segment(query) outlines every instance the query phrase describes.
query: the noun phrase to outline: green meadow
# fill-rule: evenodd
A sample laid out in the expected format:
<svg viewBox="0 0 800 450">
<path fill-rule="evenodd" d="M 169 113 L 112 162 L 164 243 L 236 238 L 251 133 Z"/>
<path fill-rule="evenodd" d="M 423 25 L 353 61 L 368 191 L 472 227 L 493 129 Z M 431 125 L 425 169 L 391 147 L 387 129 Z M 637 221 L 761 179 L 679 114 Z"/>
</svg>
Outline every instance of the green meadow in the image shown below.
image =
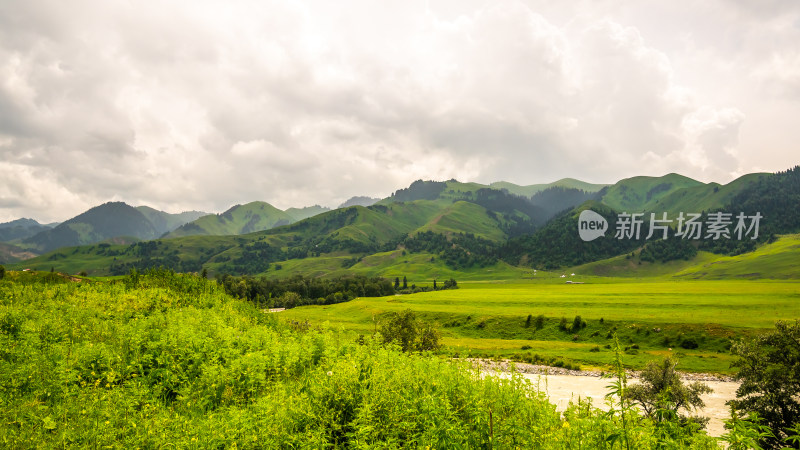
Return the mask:
<svg viewBox="0 0 800 450">
<path fill-rule="evenodd" d="M 519 282 L 462 282 L 459 289 L 377 298 L 361 298 L 343 304 L 300 307 L 280 313 L 288 319 L 333 326 L 354 334 L 369 334 L 375 331 L 388 313 L 411 309 L 424 319 L 438 324 L 448 352 L 462 356 L 499 357 L 555 365 L 604 368 L 612 362 L 611 335 L 616 332 L 627 349 L 626 362 L 631 367 L 641 367 L 648 361 L 667 354 L 678 356 L 681 370 L 702 372 L 731 373 L 729 349 L 732 339 L 756 334 L 773 327 L 776 321 L 800 317 L 800 282 L 792 281 L 627 279 L 619 278 L 574 277 L 575 283 L 567 284 L 564 278 L 544 274 L 542 279 Z"/>
</svg>

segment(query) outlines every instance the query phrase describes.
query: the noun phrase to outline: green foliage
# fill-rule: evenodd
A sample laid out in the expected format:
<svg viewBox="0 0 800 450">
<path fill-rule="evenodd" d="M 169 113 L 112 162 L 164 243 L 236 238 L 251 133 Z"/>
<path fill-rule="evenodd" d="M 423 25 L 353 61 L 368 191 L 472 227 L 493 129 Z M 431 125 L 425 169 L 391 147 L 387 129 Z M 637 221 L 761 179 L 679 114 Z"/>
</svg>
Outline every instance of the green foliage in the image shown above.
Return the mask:
<svg viewBox="0 0 800 450">
<path fill-rule="evenodd" d="M 737 391 L 737 399 L 730 403 L 736 411 L 743 413 L 757 413 L 764 425 L 770 429 L 772 435 L 759 439 L 763 446 L 780 446 L 783 439 L 792 433 L 792 428 L 800 424 L 800 399 L 797 394 L 800 390 L 800 326 L 800 319 L 793 322 L 777 321 L 774 331 L 751 339 L 744 339 L 734 344 L 731 351 L 737 358 L 732 366 L 740 368 L 736 376 L 741 383 Z"/>
<path fill-rule="evenodd" d="M 640 375 L 640 382 L 630 386 L 625 394 L 627 398 L 639 404 L 647 415 L 659 422 L 667 420 L 675 422 L 677 418 L 682 423 L 690 422 L 687 418 L 679 415 L 680 409 L 687 410 L 705 407 L 700 395 L 713 392 L 705 383 L 695 382 L 688 385 L 684 384 L 675 368 L 677 364 L 677 360 L 667 357 L 659 361 L 650 361 Z M 705 424 L 709 419 L 693 417 L 690 421 L 701 424 Z"/>
<path fill-rule="evenodd" d="M 32 283 L 6 279 L 0 281 L 0 317 L 10 317 L 3 330 L 17 329 L 15 337 L 0 331 L 0 446 L 7 448 L 97 447 L 111 445 L 127 448 L 197 447 L 202 448 L 494 448 L 606 448 L 623 427 L 618 415 L 611 416 L 583 402 L 573 404 L 561 415 L 538 388 L 520 376 L 502 378 L 480 373 L 466 364 L 435 357 L 407 354 L 368 337 L 357 344 L 336 331 L 284 324 L 277 314 L 264 314 L 250 303 L 228 297 L 219 285 L 198 276 L 176 274 L 167 270 L 132 275 L 117 283 L 68 283 L 42 278 Z M 683 441 L 657 441 L 654 423 L 636 414 L 626 417 L 626 431 L 631 448 L 714 448 L 714 440 L 698 433 Z"/>
<path fill-rule="evenodd" d="M 693 245 L 691 241 L 675 237 L 671 230 L 668 239 L 659 239 L 648 242 L 639 255 L 640 260 L 644 261 L 653 262 L 657 261 L 662 263 L 679 259 L 688 260 L 697 255 L 697 248 Z"/>
<path fill-rule="evenodd" d="M 389 280 L 378 277 L 369 278 L 361 275 L 344 276 L 332 279 L 307 277 L 299 275 L 284 279 L 276 279 L 244 277 L 234 277 L 227 275 L 221 275 L 217 280 L 229 295 L 239 298 L 248 300 L 262 307 L 292 307 L 313 304 L 333 304 L 351 300 L 357 297 L 377 297 L 393 295 L 395 291 L 392 284 Z"/>
<path fill-rule="evenodd" d="M 2 280 L 4 278 L 6 269 L 5 268 L 3 265 L 0 265 L 0 280 Z"/>
<path fill-rule="evenodd" d="M 745 418 L 741 418 L 737 413 L 736 409 L 731 407 L 731 418 L 725 422 L 725 428 L 729 431 L 721 436 L 721 441 L 726 442 L 730 450 L 738 450 L 763 449 L 762 445 L 768 440 L 775 441 L 775 437 L 769 427 L 761 423 L 762 421 L 756 412 L 749 412 Z"/>
</svg>

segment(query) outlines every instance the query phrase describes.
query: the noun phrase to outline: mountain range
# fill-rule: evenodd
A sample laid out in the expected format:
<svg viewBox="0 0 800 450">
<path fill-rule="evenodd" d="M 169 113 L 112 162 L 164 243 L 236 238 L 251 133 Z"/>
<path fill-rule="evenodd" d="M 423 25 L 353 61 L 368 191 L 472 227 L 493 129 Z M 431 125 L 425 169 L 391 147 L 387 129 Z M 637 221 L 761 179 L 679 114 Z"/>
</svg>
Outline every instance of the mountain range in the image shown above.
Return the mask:
<svg viewBox="0 0 800 450">
<path fill-rule="evenodd" d="M 102 205 L 22 242 L 47 253 L 17 265 L 52 267 L 67 272 L 83 270 L 96 275 L 126 273 L 130 270 L 164 265 L 179 271 L 207 271 L 215 273 L 285 276 L 295 273 L 322 275 L 337 273 L 347 269 L 370 270 L 393 266 L 401 251 L 404 258 L 448 270 L 495 270 L 501 266 L 552 268 L 573 266 L 640 251 L 645 259 L 690 258 L 699 250 L 731 255 L 754 250 L 760 241 L 688 245 L 675 238 L 671 247 L 657 246 L 642 239 L 624 242 L 608 238 L 590 242 L 580 241 L 576 231 L 579 212 L 590 207 L 612 220 L 618 212 L 667 213 L 672 217 L 679 212 L 704 213 L 721 209 L 745 211 L 764 205 L 770 218 L 782 217 L 781 221 L 765 221 L 763 236 L 800 231 L 800 217 L 780 215 L 778 208 L 800 199 L 800 172 L 797 168 L 777 174 L 748 174 L 725 185 L 703 183 L 674 173 L 659 177 L 632 177 L 607 186 L 567 179 L 546 185 L 519 186 L 509 183 L 478 184 L 449 181 L 417 181 L 382 200 L 353 198 L 350 205 L 332 210 L 318 206 L 283 211 L 261 201 L 236 206 L 221 214 L 184 213 L 181 217 L 116 203 Z M 71 250 L 58 249 L 58 241 L 81 246 Z M 118 220 L 102 219 L 102 212 L 114 213 Z M 107 241 L 117 236 L 132 236 L 129 241 Z M 158 228 L 153 217 L 161 217 Z"/>
</svg>

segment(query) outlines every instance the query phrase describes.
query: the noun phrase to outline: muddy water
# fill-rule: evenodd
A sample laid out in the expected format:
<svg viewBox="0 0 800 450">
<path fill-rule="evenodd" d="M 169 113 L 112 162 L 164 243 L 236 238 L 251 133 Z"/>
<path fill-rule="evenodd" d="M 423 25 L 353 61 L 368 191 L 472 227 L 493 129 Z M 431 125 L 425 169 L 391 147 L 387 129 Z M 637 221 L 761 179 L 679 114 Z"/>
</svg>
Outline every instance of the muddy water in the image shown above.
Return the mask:
<svg viewBox="0 0 800 450">
<path fill-rule="evenodd" d="M 588 397 L 592 399 L 593 405 L 599 408 L 608 409 L 603 399 L 608 391 L 606 387 L 613 380 L 592 376 L 521 374 L 549 395 L 551 403 L 556 404 L 557 408 L 562 411 L 566 408 L 571 400 L 583 399 Z M 711 418 L 707 427 L 709 435 L 717 437 L 725 433 L 723 421 L 729 417 L 729 411 L 724 402 L 735 398 L 735 393 L 739 383 L 722 381 L 703 381 L 713 389 L 713 393 L 701 396 L 706 406 L 693 414 Z M 631 380 L 630 384 L 636 383 L 636 380 Z M 693 380 L 683 380 L 688 383 Z"/>
</svg>

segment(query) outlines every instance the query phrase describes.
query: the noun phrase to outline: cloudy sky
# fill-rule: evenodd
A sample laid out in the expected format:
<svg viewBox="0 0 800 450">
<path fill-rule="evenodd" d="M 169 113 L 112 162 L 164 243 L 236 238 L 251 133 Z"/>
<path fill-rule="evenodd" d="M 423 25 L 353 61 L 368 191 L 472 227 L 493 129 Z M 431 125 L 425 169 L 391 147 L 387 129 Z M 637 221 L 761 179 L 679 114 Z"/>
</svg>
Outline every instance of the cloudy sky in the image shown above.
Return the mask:
<svg viewBox="0 0 800 450">
<path fill-rule="evenodd" d="M 592 182 L 614 182 L 625 177 L 676 172 L 704 181 L 728 182 L 744 172 L 784 170 L 800 162 L 800 3 L 794 0 L 656 1 L 599 0 L 566 2 L 501 0 L 405 1 L 237 1 L 10 0 L 0 2 L 0 222 L 27 216 L 43 222 L 62 221 L 102 202 L 118 200 L 174 212 L 193 209 L 218 213 L 234 204 L 261 199 L 281 208 L 316 204 L 335 206 L 353 195 L 385 196 L 419 178 L 488 182 L 503 180 L 525 185 L 572 177 Z"/>
</svg>

